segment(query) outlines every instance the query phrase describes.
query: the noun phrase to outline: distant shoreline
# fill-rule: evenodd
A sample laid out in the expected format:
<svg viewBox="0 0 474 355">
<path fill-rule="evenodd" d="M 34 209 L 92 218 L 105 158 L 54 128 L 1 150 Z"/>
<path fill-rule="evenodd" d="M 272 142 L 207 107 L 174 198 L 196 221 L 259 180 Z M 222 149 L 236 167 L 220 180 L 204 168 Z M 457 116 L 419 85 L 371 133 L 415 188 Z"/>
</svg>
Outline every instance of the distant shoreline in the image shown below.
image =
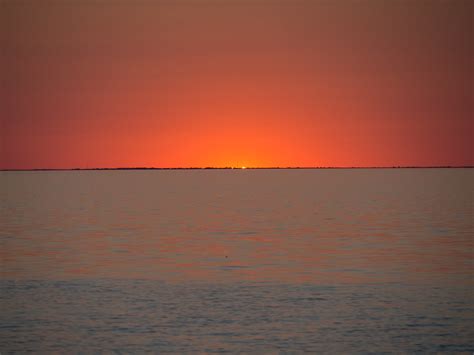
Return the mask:
<svg viewBox="0 0 474 355">
<path fill-rule="evenodd" d="M 180 167 L 176 168 L 170 167 L 126 167 L 104 168 L 46 168 L 24 169 L 0 169 L 1 172 L 37 171 L 120 171 L 127 170 L 125 171 L 134 170 L 325 170 L 336 169 L 340 170 L 345 169 L 467 169 L 474 168 L 474 166 L 385 166 L 376 166 L 372 167 L 367 167 L 248 167 L 244 168 L 234 167 Z"/>
</svg>

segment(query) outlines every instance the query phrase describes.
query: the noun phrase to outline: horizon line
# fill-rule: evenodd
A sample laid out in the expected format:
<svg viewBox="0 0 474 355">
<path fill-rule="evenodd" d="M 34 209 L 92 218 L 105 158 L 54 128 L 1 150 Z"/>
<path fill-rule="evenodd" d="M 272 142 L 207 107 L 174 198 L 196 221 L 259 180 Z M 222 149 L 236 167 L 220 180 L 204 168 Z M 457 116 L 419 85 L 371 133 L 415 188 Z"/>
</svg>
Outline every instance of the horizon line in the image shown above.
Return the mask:
<svg viewBox="0 0 474 355">
<path fill-rule="evenodd" d="M 87 171 L 122 170 L 247 170 L 251 169 L 256 170 L 305 170 L 344 169 L 451 169 L 474 168 L 474 165 L 458 165 L 460 166 L 452 165 L 441 165 L 439 166 L 312 166 L 290 167 L 215 167 L 211 166 L 201 167 L 127 167 L 103 167 L 81 168 L 31 168 L 9 169 L 0 169 L 0 171 L 77 171 Z"/>
</svg>

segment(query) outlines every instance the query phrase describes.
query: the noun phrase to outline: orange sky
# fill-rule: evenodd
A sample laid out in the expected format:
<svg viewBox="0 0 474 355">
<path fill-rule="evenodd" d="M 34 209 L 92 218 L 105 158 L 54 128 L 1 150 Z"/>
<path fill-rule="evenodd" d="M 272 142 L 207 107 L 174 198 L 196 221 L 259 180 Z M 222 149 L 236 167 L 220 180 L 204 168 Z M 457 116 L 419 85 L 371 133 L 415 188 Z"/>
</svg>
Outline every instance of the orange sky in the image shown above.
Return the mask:
<svg viewBox="0 0 474 355">
<path fill-rule="evenodd" d="M 404 165 L 473 165 L 472 145 L 473 55 L 473 1 L 288 0 L 100 0 L 66 1 L 7 0 L 3 2 L 0 17 L 2 55 L 0 63 L 4 83 L 1 87 L 1 142 L 0 168 L 43 168 L 151 166 L 158 167 L 222 166 L 381 166 Z"/>
</svg>

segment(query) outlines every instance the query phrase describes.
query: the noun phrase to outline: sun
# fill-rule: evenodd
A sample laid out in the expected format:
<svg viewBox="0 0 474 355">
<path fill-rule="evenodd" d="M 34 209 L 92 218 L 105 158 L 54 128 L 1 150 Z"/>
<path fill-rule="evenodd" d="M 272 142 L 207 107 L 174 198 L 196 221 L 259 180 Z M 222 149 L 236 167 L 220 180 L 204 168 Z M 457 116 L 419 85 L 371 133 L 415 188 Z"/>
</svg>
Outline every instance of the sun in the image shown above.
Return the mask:
<svg viewBox="0 0 474 355">
<path fill-rule="evenodd" d="M 241 169 L 246 169 L 246 167 L 244 166 L 242 166 Z"/>
</svg>

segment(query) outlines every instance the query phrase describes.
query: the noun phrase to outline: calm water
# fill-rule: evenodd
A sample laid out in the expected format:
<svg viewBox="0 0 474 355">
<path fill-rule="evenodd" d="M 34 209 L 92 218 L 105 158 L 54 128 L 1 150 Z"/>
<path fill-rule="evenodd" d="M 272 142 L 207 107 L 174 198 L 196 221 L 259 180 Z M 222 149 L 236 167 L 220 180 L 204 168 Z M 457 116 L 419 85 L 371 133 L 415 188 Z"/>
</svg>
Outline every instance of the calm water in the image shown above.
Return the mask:
<svg viewBox="0 0 474 355">
<path fill-rule="evenodd" d="M 473 203 L 474 169 L 421 169 L 381 170 L 249 170 L 0 172 L 1 272 L 1 297 L 0 352 L 89 352 L 101 350 L 127 352 L 301 352 L 354 353 L 377 352 L 474 352 Z"/>
</svg>

